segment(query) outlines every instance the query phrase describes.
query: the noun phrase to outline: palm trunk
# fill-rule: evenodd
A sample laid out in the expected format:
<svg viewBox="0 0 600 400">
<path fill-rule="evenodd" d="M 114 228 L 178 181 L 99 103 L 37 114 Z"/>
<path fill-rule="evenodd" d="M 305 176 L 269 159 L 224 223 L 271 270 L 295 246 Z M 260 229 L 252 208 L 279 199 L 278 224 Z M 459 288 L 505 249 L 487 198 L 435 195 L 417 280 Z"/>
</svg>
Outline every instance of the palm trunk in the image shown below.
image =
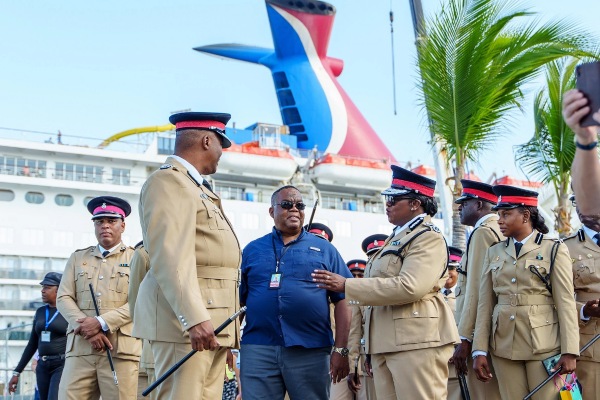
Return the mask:
<svg viewBox="0 0 600 400">
<path fill-rule="evenodd" d="M 454 188 L 452 192 L 453 201 L 452 208 L 453 212 L 452 219 L 452 246 L 460 248 L 464 251 L 466 247 L 466 231 L 465 226 L 460 223 L 460 219 L 458 211 L 458 205 L 454 202 L 462 194 L 462 185 L 461 181 L 464 177 L 464 163 L 457 163 L 457 164 L 454 176 Z M 451 179 L 447 180 L 449 184 Z M 464 158 L 460 157 L 463 161 Z"/>
<path fill-rule="evenodd" d="M 561 238 L 565 237 L 570 234 L 572 227 L 570 223 L 571 219 L 571 211 L 568 205 L 568 194 L 567 190 L 568 186 L 568 178 L 564 179 L 564 178 L 559 182 L 557 194 L 558 203 L 557 207 L 553 210 L 555 217 L 555 229 Z"/>
</svg>

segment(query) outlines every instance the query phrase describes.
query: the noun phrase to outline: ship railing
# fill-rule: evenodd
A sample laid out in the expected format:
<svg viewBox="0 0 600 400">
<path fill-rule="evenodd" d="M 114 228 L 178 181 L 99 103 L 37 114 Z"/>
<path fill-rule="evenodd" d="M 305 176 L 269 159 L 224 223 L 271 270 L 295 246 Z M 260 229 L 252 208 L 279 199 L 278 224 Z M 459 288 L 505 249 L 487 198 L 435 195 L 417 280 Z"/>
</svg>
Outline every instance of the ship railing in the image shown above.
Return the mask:
<svg viewBox="0 0 600 400">
<path fill-rule="evenodd" d="M 30 366 L 25 369 L 20 377 L 17 391 L 14 396 L 8 396 L 7 390 L 7 386 L 12 376 L 12 372 L 17 365 L 22 353 L 19 353 L 16 357 L 9 352 L 11 345 L 11 341 L 28 341 L 32 323 L 0 329 L 0 344 L 3 350 L 0 353 L 0 400 L 33 400 L 35 392 L 35 373 L 31 370 Z"/>
</svg>

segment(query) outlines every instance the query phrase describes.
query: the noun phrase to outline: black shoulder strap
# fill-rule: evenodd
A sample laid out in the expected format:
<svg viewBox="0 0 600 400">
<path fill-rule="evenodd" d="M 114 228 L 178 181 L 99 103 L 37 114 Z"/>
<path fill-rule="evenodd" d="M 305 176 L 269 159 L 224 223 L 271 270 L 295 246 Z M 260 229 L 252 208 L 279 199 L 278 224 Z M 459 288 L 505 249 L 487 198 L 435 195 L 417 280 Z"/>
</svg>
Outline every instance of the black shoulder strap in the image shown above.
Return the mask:
<svg viewBox="0 0 600 400">
<path fill-rule="evenodd" d="M 404 249 L 413 241 L 418 237 L 423 234 L 431 230 L 430 226 L 424 225 L 424 229 L 419 232 L 413 236 L 405 243 L 402 246 L 395 250 L 388 250 L 382 253 L 381 256 L 382 257 L 388 254 L 392 254 L 396 255 L 400 257 L 401 261 L 404 261 L 404 257 L 401 254 Z"/>
</svg>

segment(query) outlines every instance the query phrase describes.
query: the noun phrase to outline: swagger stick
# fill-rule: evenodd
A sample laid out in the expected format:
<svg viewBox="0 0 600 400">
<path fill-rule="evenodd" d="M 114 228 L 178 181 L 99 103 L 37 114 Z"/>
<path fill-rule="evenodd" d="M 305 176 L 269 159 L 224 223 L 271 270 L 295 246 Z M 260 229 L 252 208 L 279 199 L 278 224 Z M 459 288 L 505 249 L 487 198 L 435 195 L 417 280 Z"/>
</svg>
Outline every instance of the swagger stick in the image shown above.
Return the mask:
<svg viewBox="0 0 600 400">
<path fill-rule="evenodd" d="M 114 382 L 118 387 L 118 381 L 116 372 L 114 366 L 112 355 L 110 350 L 107 344 L 105 344 L 105 348 L 109 362 L 111 370 L 113 375 Z M 95 294 L 93 288 L 93 286 L 90 282 L 89 286 L 93 303 L 95 308 L 96 314 L 99 318 L 100 314 L 99 309 L 97 303 Z M 102 332 L 105 334 L 104 330 Z"/>
<path fill-rule="evenodd" d="M 317 197 L 310 217 L 309 222 L 307 226 L 307 231 L 310 231 L 317 207 L 319 203 L 319 198 Z"/>
<path fill-rule="evenodd" d="M 185 356 L 160 377 L 151 385 L 142 392 L 142 394 L 145 398 L 149 394 L 185 363 L 188 359 L 192 357 L 198 350 L 192 350 Z M 238 311 L 233 314 L 218 327 L 214 331 L 215 336 L 219 333 L 238 317 L 241 314 L 246 311 L 247 306 L 242 306 Z"/>
<path fill-rule="evenodd" d="M 547 378 L 541 383 L 537 386 L 526 396 L 525 396 L 523 400 L 528 400 L 536 393 L 546 384 L 551 380 L 558 374 L 559 374 L 562 369 L 562 367 L 561 367 L 555 371 Z M 600 334 L 598 334 L 592 338 L 588 343 L 581 348 L 580 353 L 584 352 L 586 350 L 591 346 L 600 338 Z"/>
<path fill-rule="evenodd" d="M 462 399 L 465 400 L 471 400 L 465 376 L 462 372 L 461 372 L 456 371 L 457 375 Z"/>
</svg>

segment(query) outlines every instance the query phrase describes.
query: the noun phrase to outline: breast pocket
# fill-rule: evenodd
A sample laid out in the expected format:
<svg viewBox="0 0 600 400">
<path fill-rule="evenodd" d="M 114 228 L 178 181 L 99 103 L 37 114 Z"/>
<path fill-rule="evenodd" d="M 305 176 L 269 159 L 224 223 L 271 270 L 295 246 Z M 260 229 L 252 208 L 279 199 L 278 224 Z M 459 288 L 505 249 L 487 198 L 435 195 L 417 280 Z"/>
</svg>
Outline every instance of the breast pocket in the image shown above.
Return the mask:
<svg viewBox="0 0 600 400">
<path fill-rule="evenodd" d="M 87 291 L 89 291 L 89 284 L 91 281 L 91 273 L 88 273 L 85 269 L 81 268 L 81 269 L 77 270 L 75 274 L 75 285 L 77 293 L 81 293 Z"/>
<path fill-rule="evenodd" d="M 128 293 L 129 282 L 130 278 L 130 269 L 122 267 L 117 267 L 111 276 L 111 280 L 109 288 L 114 291 L 118 293 L 124 293 L 124 294 Z"/>
<path fill-rule="evenodd" d="M 490 273 L 491 275 L 494 288 L 496 288 L 502 284 L 502 275 L 504 271 L 504 262 L 503 261 L 490 264 Z"/>
<path fill-rule="evenodd" d="M 215 204 L 208 200 L 202 200 L 203 206 L 204 204 L 206 214 L 202 218 L 206 217 L 208 221 L 208 225 L 211 230 L 224 230 L 226 225 L 226 221 L 219 208 Z"/>
<path fill-rule="evenodd" d="M 283 264 L 281 268 L 285 277 L 286 265 L 291 264 L 291 273 L 293 277 L 302 280 L 312 281 L 311 273 L 316 269 L 322 269 L 331 270 L 331 266 L 327 265 L 324 259 L 323 251 L 319 251 L 310 249 L 289 249 L 289 257 L 286 253 L 282 259 Z"/>
<path fill-rule="evenodd" d="M 529 282 L 532 287 L 535 287 L 540 285 L 544 286 L 544 282 L 540 278 L 540 276 L 544 278 L 548 275 L 550 268 L 549 262 L 544 260 L 530 259 L 526 259 L 525 266 L 526 271 L 525 272 L 529 278 Z"/>
<path fill-rule="evenodd" d="M 577 260 L 574 265 L 574 276 L 575 286 L 578 287 L 589 285 L 589 284 L 598 282 L 600 279 L 596 274 L 595 262 L 594 259 Z"/>
</svg>

